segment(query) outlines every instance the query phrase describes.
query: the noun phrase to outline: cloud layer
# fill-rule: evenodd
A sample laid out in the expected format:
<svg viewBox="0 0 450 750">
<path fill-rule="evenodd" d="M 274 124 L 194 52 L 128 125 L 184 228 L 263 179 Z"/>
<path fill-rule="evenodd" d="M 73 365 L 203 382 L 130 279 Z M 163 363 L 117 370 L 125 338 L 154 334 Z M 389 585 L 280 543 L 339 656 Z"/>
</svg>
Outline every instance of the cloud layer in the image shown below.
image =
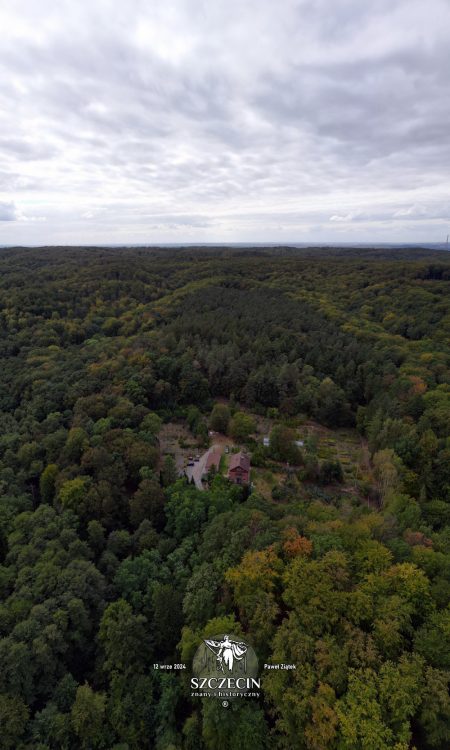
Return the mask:
<svg viewBox="0 0 450 750">
<path fill-rule="evenodd" d="M 450 41 L 450 7 L 447 0 L 377 0 L 376 4 L 352 0 L 191 0 L 67 1 L 5 0 L 0 7 L 0 21 L 3 35 L 0 56 L 0 243 L 182 242 L 203 241 L 442 241 L 450 225 Z"/>
</svg>

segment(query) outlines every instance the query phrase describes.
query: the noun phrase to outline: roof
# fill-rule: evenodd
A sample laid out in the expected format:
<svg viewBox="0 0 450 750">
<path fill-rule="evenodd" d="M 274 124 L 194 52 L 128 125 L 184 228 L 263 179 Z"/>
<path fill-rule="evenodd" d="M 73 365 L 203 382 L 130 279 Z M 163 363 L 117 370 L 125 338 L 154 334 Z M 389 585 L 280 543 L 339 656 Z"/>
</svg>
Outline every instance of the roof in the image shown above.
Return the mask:
<svg viewBox="0 0 450 750">
<path fill-rule="evenodd" d="M 207 473 L 211 467 L 215 466 L 217 470 L 219 467 L 221 456 L 221 451 L 218 447 L 217 449 L 210 449 L 205 463 L 205 467 L 204 469 Z"/>
<path fill-rule="evenodd" d="M 245 471 L 249 471 L 250 467 L 250 461 L 249 456 L 242 452 L 231 455 L 229 465 L 229 472 L 238 468 L 238 467 Z"/>
</svg>

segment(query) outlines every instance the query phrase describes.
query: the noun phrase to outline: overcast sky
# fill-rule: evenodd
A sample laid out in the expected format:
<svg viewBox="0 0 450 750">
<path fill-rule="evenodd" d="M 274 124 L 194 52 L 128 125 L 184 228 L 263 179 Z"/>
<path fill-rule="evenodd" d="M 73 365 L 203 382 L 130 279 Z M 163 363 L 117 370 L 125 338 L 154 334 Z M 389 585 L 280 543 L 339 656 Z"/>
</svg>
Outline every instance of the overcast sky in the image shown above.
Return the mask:
<svg viewBox="0 0 450 750">
<path fill-rule="evenodd" d="M 0 0 L 0 244 L 287 241 L 314 242 L 443 241 L 450 229 L 450 0 L 147 0 Z"/>
</svg>

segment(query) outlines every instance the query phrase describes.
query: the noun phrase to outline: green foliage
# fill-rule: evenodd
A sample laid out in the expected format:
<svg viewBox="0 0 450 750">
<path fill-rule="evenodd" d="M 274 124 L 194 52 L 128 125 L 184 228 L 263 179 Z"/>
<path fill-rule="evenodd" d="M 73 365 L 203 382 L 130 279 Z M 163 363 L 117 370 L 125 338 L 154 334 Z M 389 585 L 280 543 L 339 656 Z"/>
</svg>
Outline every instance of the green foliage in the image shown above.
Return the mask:
<svg viewBox="0 0 450 750">
<path fill-rule="evenodd" d="M 67 440 L 64 449 L 64 455 L 66 459 L 72 462 L 79 461 L 88 444 L 88 436 L 84 429 L 77 427 L 73 427 L 69 432 Z"/>
<path fill-rule="evenodd" d="M 0 693 L 0 725 L 1 729 L 0 746 L 3 750 L 14 750 L 19 744 L 24 734 L 27 722 L 29 711 L 27 707 L 22 700 L 16 696 Z"/>
<path fill-rule="evenodd" d="M 142 480 L 138 488 L 129 502 L 131 524 L 135 529 L 145 520 L 149 520 L 158 528 L 163 518 L 162 510 L 164 499 L 163 492 L 155 476 L 151 478 Z"/>
<path fill-rule="evenodd" d="M 267 725 L 262 712 L 259 708 L 253 705 L 248 705 L 246 701 L 235 701 L 239 705 L 231 704 L 231 708 L 225 712 L 218 701 L 204 701 L 203 710 L 203 726 L 202 737 L 206 750 L 232 750 L 237 747 L 243 750 L 263 750 L 268 747 L 267 740 Z"/>
<path fill-rule="evenodd" d="M 408 750 L 445 750 L 450 744 L 449 664 L 450 532 L 449 353 L 448 340 L 450 263 L 442 254 L 421 250 L 204 249 L 5 248 L 0 257 L 0 362 L 0 749 L 165 750 L 266 750 Z M 195 702 L 189 691 L 190 662 L 201 640 L 227 631 L 255 645 L 261 664 L 295 663 L 297 670 L 263 670 L 261 701 L 235 701 L 226 709 L 214 701 Z M 203 493 L 179 477 L 165 443 L 167 423 L 184 421 L 199 445 L 208 445 L 208 426 L 250 446 L 255 490 L 248 496 L 218 475 Z M 187 672 L 152 669 L 154 664 L 187 663 Z M 300 425 L 305 442 L 303 456 L 293 442 Z M 260 446 L 260 436 L 271 432 L 270 449 Z M 182 441 L 173 452 L 179 466 L 179 449 L 194 450 Z M 285 462 L 302 468 L 289 475 Z"/>
<path fill-rule="evenodd" d="M 274 633 L 274 624 L 279 613 L 279 608 L 274 595 L 274 589 L 277 585 L 282 569 L 282 565 L 273 547 L 269 547 L 265 550 L 245 553 L 239 566 L 229 569 L 225 575 L 225 581 L 232 587 L 234 600 L 240 615 L 240 619 L 251 633 L 255 642 L 262 650 Z"/>
<path fill-rule="evenodd" d="M 253 418 L 249 415 L 242 412 L 236 412 L 233 416 L 230 423 L 229 430 L 231 437 L 238 442 L 245 442 L 254 431 L 255 429 L 255 423 Z"/>
<path fill-rule="evenodd" d="M 404 657 L 397 666 L 387 661 L 382 667 L 378 676 L 372 669 L 355 670 L 350 673 L 348 690 L 345 698 L 337 703 L 336 710 L 339 721 L 340 747 L 346 750 L 387 750 L 391 748 L 408 750 L 411 738 L 411 731 L 409 721 L 420 703 L 420 695 L 418 691 L 421 680 L 421 667 L 420 660 Z"/>
<path fill-rule="evenodd" d="M 175 462 L 171 455 L 167 455 L 164 460 L 163 465 L 161 472 L 161 479 L 163 487 L 167 487 L 172 484 L 177 480 L 177 471 Z"/>
<path fill-rule="evenodd" d="M 450 670 L 450 607 L 440 612 L 433 612 L 427 620 L 418 630 L 415 637 L 415 642 L 416 650 L 425 657 L 430 664 L 435 667 Z"/>
<path fill-rule="evenodd" d="M 210 425 L 210 429 L 227 435 L 230 419 L 230 409 L 224 404 L 218 403 L 215 404 L 210 416 L 209 425 Z"/>
<path fill-rule="evenodd" d="M 271 455 L 275 460 L 280 461 L 288 462 L 293 466 L 302 464 L 302 454 L 295 442 L 295 432 L 291 429 L 283 425 L 277 425 L 272 430 L 270 436 L 270 451 Z"/>
<path fill-rule="evenodd" d="M 140 428 L 143 432 L 148 432 L 152 435 L 157 435 L 161 429 L 162 421 L 158 415 L 153 412 L 149 412 L 144 418 L 141 423 Z"/>
<path fill-rule="evenodd" d="M 101 748 L 106 746 L 106 741 L 104 728 L 105 712 L 105 696 L 101 693 L 95 693 L 88 684 L 79 687 L 76 694 L 76 698 L 72 708 L 71 715 L 72 726 L 82 748 Z"/>
<path fill-rule="evenodd" d="M 419 721 L 424 746 L 428 748 L 444 748 L 450 743 L 450 723 L 448 719 L 450 712 L 449 677 L 447 672 L 427 667 L 424 676 Z"/>
<path fill-rule="evenodd" d="M 320 467 L 319 474 L 319 481 L 323 484 L 338 483 L 342 483 L 344 480 L 344 476 L 341 464 L 338 460 L 333 461 L 329 460 L 323 462 Z"/>
<path fill-rule="evenodd" d="M 186 488 L 180 481 L 170 488 L 165 507 L 165 511 L 167 518 L 167 524 L 166 531 L 176 539 L 180 541 L 190 534 L 198 533 L 208 518 L 212 518 L 216 514 L 230 509 L 233 504 L 233 498 L 227 490 L 221 487 L 217 488 L 212 487 L 208 492 L 202 492 L 191 486 Z"/>
<path fill-rule="evenodd" d="M 49 504 L 53 501 L 55 490 L 55 481 L 58 474 L 58 467 L 54 464 L 49 464 L 42 473 L 40 479 L 40 493 L 43 502 Z"/>
<path fill-rule="evenodd" d="M 134 673 L 142 668 L 149 659 L 149 649 L 148 632 L 146 627 L 147 621 L 143 615 L 134 615 L 131 606 L 123 598 L 107 606 L 100 622 L 99 631 L 99 641 L 105 651 L 104 669 L 111 674 L 115 671 L 125 673 Z"/>
<path fill-rule="evenodd" d="M 77 478 L 64 482 L 59 490 L 58 497 L 59 501 L 64 508 L 71 510 L 80 515 L 84 514 L 86 510 L 86 496 L 90 481 L 87 477 L 77 477 Z"/>
</svg>

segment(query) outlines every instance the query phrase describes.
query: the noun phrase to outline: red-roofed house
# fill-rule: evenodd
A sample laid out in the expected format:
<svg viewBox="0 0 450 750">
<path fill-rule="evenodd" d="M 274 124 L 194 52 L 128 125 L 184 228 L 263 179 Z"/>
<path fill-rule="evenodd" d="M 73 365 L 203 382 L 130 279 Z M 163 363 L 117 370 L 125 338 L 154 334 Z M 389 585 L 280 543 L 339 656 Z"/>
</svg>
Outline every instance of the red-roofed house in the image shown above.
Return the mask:
<svg viewBox="0 0 450 750">
<path fill-rule="evenodd" d="M 249 456 L 241 452 L 231 455 L 229 464 L 228 477 L 231 482 L 238 484 L 246 484 L 249 482 L 250 468 L 250 461 Z"/>
</svg>

